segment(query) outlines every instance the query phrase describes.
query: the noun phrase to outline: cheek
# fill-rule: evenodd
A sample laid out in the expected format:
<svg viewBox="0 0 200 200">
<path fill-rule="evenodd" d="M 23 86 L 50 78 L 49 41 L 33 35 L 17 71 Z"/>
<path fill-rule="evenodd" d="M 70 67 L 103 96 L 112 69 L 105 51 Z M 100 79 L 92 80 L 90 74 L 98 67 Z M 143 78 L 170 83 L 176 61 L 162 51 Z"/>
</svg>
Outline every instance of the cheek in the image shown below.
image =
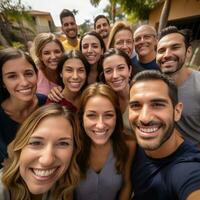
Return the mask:
<svg viewBox="0 0 200 200">
<path fill-rule="evenodd" d="M 87 49 L 83 49 L 83 47 L 81 51 L 83 55 L 87 55 L 86 54 L 88 50 Z"/>
<path fill-rule="evenodd" d="M 58 154 L 58 155 L 60 159 L 61 161 L 62 159 L 62 161 L 65 166 L 65 168 L 69 168 L 68 167 L 71 161 L 73 153 L 73 147 L 72 147 L 68 148 L 68 149 L 63 151 Z"/>
</svg>

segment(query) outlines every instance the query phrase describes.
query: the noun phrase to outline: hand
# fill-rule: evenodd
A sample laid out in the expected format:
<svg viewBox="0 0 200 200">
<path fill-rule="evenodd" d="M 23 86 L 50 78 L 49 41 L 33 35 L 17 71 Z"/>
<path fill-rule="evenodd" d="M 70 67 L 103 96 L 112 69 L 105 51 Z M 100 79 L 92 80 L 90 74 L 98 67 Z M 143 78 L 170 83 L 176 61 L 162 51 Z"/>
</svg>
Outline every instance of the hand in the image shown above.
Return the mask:
<svg viewBox="0 0 200 200">
<path fill-rule="evenodd" d="M 62 87 L 60 86 L 56 87 L 53 87 L 48 95 L 48 97 L 51 101 L 58 102 L 62 100 L 63 96 L 61 92 L 62 92 Z"/>
</svg>

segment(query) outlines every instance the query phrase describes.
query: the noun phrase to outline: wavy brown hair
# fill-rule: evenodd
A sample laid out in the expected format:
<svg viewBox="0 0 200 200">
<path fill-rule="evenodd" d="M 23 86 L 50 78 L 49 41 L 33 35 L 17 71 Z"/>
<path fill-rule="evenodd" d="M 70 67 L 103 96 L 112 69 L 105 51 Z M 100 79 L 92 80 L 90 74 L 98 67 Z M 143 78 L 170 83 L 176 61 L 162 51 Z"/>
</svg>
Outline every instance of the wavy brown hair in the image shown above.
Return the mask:
<svg viewBox="0 0 200 200">
<path fill-rule="evenodd" d="M 86 88 L 82 94 L 80 102 L 80 109 L 78 114 L 79 116 L 80 123 L 80 127 L 81 135 L 80 133 L 81 143 L 81 150 L 79 154 L 78 155 L 77 161 L 79 166 L 81 170 L 82 175 L 85 176 L 88 168 L 89 166 L 89 158 L 91 146 L 91 140 L 87 135 L 85 131 L 83 121 L 83 117 L 85 109 L 85 107 L 89 99 L 96 96 L 102 96 L 106 98 L 112 103 L 116 113 L 116 125 L 114 130 L 111 136 L 113 150 L 116 161 L 115 165 L 116 167 L 117 173 L 122 173 L 124 169 L 127 158 L 127 154 L 128 150 L 125 141 L 123 130 L 123 124 L 122 115 L 120 109 L 118 97 L 117 95 L 108 85 L 100 83 L 95 83 L 90 85 Z"/>
<path fill-rule="evenodd" d="M 77 164 L 76 159 L 77 154 L 80 150 L 79 130 L 78 127 L 77 120 L 74 114 L 65 108 L 57 104 L 51 104 L 41 107 L 31 114 L 24 122 L 17 133 L 16 137 L 13 141 L 9 146 L 8 151 L 9 157 L 6 161 L 4 166 L 3 171 L 2 181 L 4 185 L 9 191 L 12 197 L 14 196 L 16 200 L 30 200 L 30 193 L 23 179 L 20 175 L 19 169 L 20 163 L 19 164 L 20 155 L 22 150 L 27 144 L 30 138 L 34 131 L 42 120 L 48 117 L 62 116 L 69 121 L 73 129 L 74 142 L 74 146 L 72 158 L 69 167 L 59 180 L 55 183 L 53 188 L 51 188 L 49 192 L 50 196 L 50 199 L 68 200 L 72 195 L 72 191 L 74 187 L 78 184 L 79 180 L 79 168 Z"/>
</svg>

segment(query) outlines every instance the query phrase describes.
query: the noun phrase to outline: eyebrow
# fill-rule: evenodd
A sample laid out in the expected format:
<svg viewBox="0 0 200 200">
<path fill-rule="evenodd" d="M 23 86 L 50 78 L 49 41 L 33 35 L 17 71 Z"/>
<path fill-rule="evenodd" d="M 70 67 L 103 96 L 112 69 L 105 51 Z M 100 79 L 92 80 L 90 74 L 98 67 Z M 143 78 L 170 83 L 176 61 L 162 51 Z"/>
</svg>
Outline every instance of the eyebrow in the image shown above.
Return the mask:
<svg viewBox="0 0 200 200">
<path fill-rule="evenodd" d="M 154 102 L 152 103 L 159 102 L 168 103 L 168 101 L 166 99 L 162 98 L 158 98 L 150 100 L 150 102 Z M 140 101 L 138 100 L 133 100 L 129 102 L 129 104 L 136 103 Z"/>
<path fill-rule="evenodd" d="M 88 112 L 93 113 L 98 113 L 96 111 L 92 110 L 87 110 L 86 113 L 90 113 Z M 114 113 L 116 111 L 114 110 L 110 110 L 103 112 L 105 113 L 109 113 L 110 112 Z"/>
<path fill-rule="evenodd" d="M 28 139 L 35 139 L 44 140 L 46 139 L 40 136 L 32 136 Z M 58 139 L 59 141 L 62 140 L 73 140 L 73 137 L 69 136 L 67 137 L 63 137 Z"/>
</svg>

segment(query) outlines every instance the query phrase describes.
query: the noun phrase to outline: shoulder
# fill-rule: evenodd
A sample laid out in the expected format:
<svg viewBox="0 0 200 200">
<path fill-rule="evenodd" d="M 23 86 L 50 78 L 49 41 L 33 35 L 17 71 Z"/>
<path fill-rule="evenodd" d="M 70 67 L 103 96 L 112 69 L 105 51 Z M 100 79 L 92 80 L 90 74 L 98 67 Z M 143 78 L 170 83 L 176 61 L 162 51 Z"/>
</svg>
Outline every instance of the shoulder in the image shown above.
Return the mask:
<svg viewBox="0 0 200 200">
<path fill-rule="evenodd" d="M 200 189 L 200 150 L 193 145 L 188 142 L 184 142 L 180 150 L 181 151 L 181 155 L 177 157 L 175 161 L 171 167 L 169 172 L 168 175 L 168 179 L 171 183 L 173 188 L 176 192 L 179 195 L 180 199 L 186 199 L 189 194 L 194 191 Z"/>
</svg>

